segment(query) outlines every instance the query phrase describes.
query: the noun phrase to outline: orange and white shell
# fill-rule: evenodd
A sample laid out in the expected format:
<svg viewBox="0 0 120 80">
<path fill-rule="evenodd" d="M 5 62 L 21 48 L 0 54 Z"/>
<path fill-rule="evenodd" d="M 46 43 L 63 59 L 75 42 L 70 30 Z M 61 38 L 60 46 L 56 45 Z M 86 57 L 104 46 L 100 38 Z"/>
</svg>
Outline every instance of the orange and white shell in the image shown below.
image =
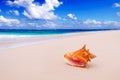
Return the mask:
<svg viewBox="0 0 120 80">
<path fill-rule="evenodd" d="M 84 68 L 88 66 L 87 65 L 88 61 L 92 61 L 90 60 L 96 57 L 96 56 L 90 53 L 89 50 L 86 50 L 86 46 L 85 44 L 82 48 L 74 52 L 65 54 L 64 57 L 65 60 L 67 64 L 74 66 L 80 67 Z"/>
</svg>

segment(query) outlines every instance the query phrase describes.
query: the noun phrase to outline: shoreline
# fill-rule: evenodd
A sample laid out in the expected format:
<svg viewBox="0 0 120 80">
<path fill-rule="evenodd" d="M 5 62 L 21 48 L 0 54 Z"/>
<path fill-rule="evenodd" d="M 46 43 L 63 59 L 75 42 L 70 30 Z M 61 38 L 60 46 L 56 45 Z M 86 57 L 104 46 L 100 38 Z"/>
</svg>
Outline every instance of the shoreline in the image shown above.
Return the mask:
<svg viewBox="0 0 120 80">
<path fill-rule="evenodd" d="M 0 41 L 1 46 L 0 44 L 0 50 L 3 50 L 11 48 L 15 48 L 19 47 L 32 45 L 35 44 L 44 43 L 49 41 L 61 39 L 73 36 L 78 36 L 76 35 L 83 36 L 96 33 L 103 32 L 115 31 L 117 30 L 110 30 L 108 31 L 95 31 L 85 32 L 81 32 L 67 33 L 61 34 L 47 35 L 30 35 L 24 36 L 26 35 L 21 35 L 17 36 L 17 34 L 15 38 L 13 37 L 16 35 L 11 35 L 12 37 L 11 39 L 10 35 L 8 39 L 7 36 L 5 38 L 1 38 Z"/>
<path fill-rule="evenodd" d="M 53 40 L 57 40 L 63 38 L 70 37 L 68 36 L 82 35 L 80 36 L 90 34 L 94 32 L 77 32 L 75 33 L 67 33 L 63 34 L 49 35 L 30 35 L 32 36 L 28 35 L 28 36 L 21 35 L 19 36 L 21 37 L 17 36 L 14 38 L 15 37 L 9 38 L 3 38 L 4 41 L 2 42 L 1 40 L 0 45 L 1 43 L 0 47 L 0 51 L 2 49 L 13 48 L 25 46 L 30 46 L 28 45 L 43 43 Z"/>
</svg>

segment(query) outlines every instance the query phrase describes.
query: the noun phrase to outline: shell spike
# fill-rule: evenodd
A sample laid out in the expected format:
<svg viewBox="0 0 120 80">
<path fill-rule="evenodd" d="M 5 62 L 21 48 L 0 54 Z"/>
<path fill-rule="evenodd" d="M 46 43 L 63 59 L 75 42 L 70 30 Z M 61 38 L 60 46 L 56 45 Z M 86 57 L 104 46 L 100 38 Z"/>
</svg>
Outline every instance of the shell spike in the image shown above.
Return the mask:
<svg viewBox="0 0 120 80">
<path fill-rule="evenodd" d="M 81 48 L 84 50 L 86 50 L 86 44 Z"/>
</svg>

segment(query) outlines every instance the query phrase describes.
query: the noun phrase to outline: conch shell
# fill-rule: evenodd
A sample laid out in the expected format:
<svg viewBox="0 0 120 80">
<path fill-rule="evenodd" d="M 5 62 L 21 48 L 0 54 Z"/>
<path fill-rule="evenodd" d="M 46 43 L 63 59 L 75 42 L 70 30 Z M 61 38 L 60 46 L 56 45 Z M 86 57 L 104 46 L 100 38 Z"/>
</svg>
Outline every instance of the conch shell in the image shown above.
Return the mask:
<svg viewBox="0 0 120 80">
<path fill-rule="evenodd" d="M 64 58 L 68 65 L 69 64 L 70 65 L 79 67 L 84 68 L 88 67 L 87 63 L 89 62 L 87 61 L 92 61 L 90 60 L 96 57 L 96 56 L 90 53 L 88 48 L 88 50 L 86 50 L 86 46 L 85 44 L 82 48 L 74 52 L 65 54 L 64 57 Z"/>
</svg>

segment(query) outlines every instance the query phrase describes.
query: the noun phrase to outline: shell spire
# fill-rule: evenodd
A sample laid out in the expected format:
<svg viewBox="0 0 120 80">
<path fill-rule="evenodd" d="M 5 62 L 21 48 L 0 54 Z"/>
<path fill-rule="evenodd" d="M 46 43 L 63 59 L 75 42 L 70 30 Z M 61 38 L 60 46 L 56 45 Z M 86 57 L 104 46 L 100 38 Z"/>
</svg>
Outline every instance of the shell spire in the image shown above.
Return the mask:
<svg viewBox="0 0 120 80">
<path fill-rule="evenodd" d="M 82 48 L 82 49 L 86 50 L 86 43 Z"/>
</svg>

